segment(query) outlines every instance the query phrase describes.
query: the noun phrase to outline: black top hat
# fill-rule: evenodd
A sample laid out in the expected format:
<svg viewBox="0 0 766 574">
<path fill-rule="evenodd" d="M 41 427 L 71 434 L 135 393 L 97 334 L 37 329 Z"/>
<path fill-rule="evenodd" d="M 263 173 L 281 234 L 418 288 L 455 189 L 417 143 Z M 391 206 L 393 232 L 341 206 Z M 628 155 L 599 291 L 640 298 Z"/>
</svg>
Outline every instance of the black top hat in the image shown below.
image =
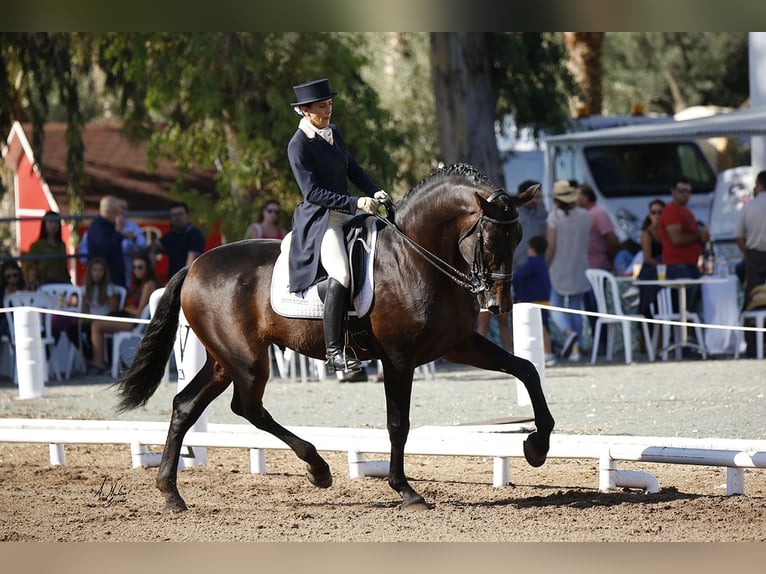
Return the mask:
<svg viewBox="0 0 766 574">
<path fill-rule="evenodd" d="M 295 96 L 297 101 L 290 105 L 297 106 L 309 104 L 318 101 L 329 99 L 334 97 L 338 94 L 331 91 L 328 79 L 321 79 L 293 86 Z"/>
</svg>

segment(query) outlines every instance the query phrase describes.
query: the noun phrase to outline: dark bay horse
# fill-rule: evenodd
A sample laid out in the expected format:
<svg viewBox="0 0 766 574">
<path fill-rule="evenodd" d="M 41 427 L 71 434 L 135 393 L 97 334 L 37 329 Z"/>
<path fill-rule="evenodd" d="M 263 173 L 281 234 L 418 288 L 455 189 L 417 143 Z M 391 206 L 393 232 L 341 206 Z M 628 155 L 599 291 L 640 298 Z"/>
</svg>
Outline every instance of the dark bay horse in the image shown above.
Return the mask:
<svg viewBox="0 0 766 574">
<path fill-rule="evenodd" d="M 424 499 L 410 486 L 404 471 L 404 450 L 410 427 L 409 415 L 414 368 L 441 357 L 456 363 L 512 374 L 524 383 L 532 403 L 536 428 L 523 443 L 526 460 L 534 467 L 545 463 L 554 422 L 547 405 L 536 369 L 528 360 L 511 355 L 473 330 L 481 306 L 497 314 L 511 309 L 510 283 L 513 254 L 521 235 L 517 208 L 537 193 L 538 185 L 513 198 L 495 187 L 486 176 L 470 166 L 459 164 L 436 170 L 409 192 L 396 207 L 396 227 L 388 226 L 379 231 L 374 266 L 375 288 L 373 305 L 368 316 L 348 322 L 349 331 L 365 332 L 366 345 L 354 344 L 359 359 L 381 359 L 383 367 L 388 429 L 391 445 L 389 484 L 402 498 L 401 507 L 427 507 Z M 202 370 L 175 396 L 167 439 L 157 478 L 157 486 L 166 497 L 166 509 L 181 511 L 187 508 L 177 488 L 177 465 L 184 435 L 204 411 L 205 407 L 233 383 L 232 411 L 284 441 L 307 465 L 307 477 L 313 485 L 325 488 L 333 484 L 329 466 L 312 445 L 275 422 L 262 403 L 270 369 L 268 348 L 273 342 L 317 359 L 325 356 L 322 320 L 289 319 L 276 314 L 270 306 L 270 285 L 273 266 L 281 248 L 278 241 L 250 240 L 228 244 L 205 253 L 171 279 L 138 349 L 133 363 L 118 384 L 121 411 L 144 405 L 158 387 L 173 346 L 180 307 L 208 354 Z"/>
</svg>

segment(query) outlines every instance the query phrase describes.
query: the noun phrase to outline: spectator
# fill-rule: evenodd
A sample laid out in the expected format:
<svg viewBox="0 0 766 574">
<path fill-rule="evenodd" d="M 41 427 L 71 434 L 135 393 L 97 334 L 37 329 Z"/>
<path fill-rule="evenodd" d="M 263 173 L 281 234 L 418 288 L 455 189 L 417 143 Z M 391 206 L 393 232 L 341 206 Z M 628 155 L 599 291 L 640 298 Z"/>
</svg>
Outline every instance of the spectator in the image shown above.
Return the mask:
<svg viewBox="0 0 766 574">
<path fill-rule="evenodd" d="M 753 199 L 747 202 L 738 217 L 735 230 L 736 241 L 744 257 L 745 292 L 744 309 L 750 304 L 752 290 L 766 281 L 766 171 L 760 171 L 756 177 Z M 755 338 L 753 332 L 745 332 L 748 356 L 755 356 L 754 347 Z"/>
<path fill-rule="evenodd" d="M 109 314 L 115 316 L 139 318 L 147 305 L 152 292 L 159 287 L 150 258 L 143 254 L 134 258 L 131 281 L 124 309 Z M 88 369 L 88 374 L 99 375 L 104 373 L 106 369 L 104 354 L 105 343 L 104 334 L 131 330 L 135 327 L 133 323 L 97 320 L 92 323 L 91 330 L 91 343 L 93 351 L 92 363 Z"/>
<path fill-rule="evenodd" d="M 531 200 L 519 207 L 519 222 L 522 227 L 523 235 L 521 241 L 514 252 L 513 267 L 514 270 L 519 268 L 526 262 L 528 255 L 528 238 L 539 236 L 545 237 L 546 233 L 546 221 L 548 213 L 543 203 L 542 191 L 538 191 Z M 518 185 L 517 193 L 521 194 L 530 187 L 540 183 L 532 180 L 527 180 Z"/>
<path fill-rule="evenodd" d="M 700 278 L 700 272 L 697 266 L 697 262 L 705 243 L 710 240 L 709 231 L 703 226 L 699 225 L 691 211 L 686 207 L 692 192 L 692 186 L 690 180 L 684 177 L 679 177 L 671 190 L 672 200 L 663 210 L 660 216 L 658 227 L 662 246 L 662 256 L 663 262 L 667 267 L 667 278 Z M 692 286 L 687 291 L 687 301 L 689 310 L 695 310 L 699 302 L 700 291 L 698 286 Z"/>
<path fill-rule="evenodd" d="M 578 188 L 577 205 L 589 211 L 592 221 L 589 235 L 588 252 L 588 268 L 600 269 L 608 271 L 613 271 L 613 259 L 620 247 L 619 241 L 614 231 L 614 227 L 607 213 L 600 207 L 596 205 L 597 198 L 591 186 L 584 184 Z M 584 304 L 585 310 L 591 312 L 598 311 L 594 292 L 590 289 L 585 293 Z M 598 343 L 600 353 L 604 353 L 606 346 L 606 329 L 601 334 L 601 339 Z M 591 332 L 595 332 L 595 325 L 597 318 L 593 316 L 588 316 Z"/>
<path fill-rule="evenodd" d="M 0 275 L 0 284 L 3 297 L 14 292 L 21 290 L 25 290 L 26 286 L 21 267 L 15 259 L 10 258 L 3 260 L 1 268 L 2 270 L 2 275 Z"/>
<path fill-rule="evenodd" d="M 641 234 L 642 266 L 637 278 L 647 280 L 657 280 L 656 265 L 662 262 L 662 244 L 659 232 L 659 222 L 660 216 L 665 206 L 665 202 L 659 199 L 655 199 L 649 205 L 649 212 L 642 223 Z M 651 286 L 640 286 L 639 291 L 639 312 L 647 317 L 652 317 L 651 308 L 655 302 L 659 286 Z"/>
<path fill-rule="evenodd" d="M 548 267 L 545 260 L 545 253 L 549 244 L 544 236 L 533 236 L 528 241 L 528 256 L 526 262 L 514 271 L 513 284 L 515 302 L 527 302 L 548 305 L 550 299 L 551 285 Z M 555 363 L 555 357 L 552 351 L 549 333 L 549 315 L 547 310 L 541 309 L 541 315 L 542 319 L 544 348 L 546 365 L 550 366 Z"/>
<path fill-rule="evenodd" d="M 132 261 L 134 256 L 144 252 L 147 248 L 147 242 L 140 226 L 126 217 L 128 209 L 128 205 L 126 200 L 117 198 L 120 207 L 120 211 L 125 218 L 124 221 L 125 225 L 123 231 L 122 249 L 125 271 L 125 285 L 129 284 L 132 271 Z M 88 251 L 87 242 L 88 232 L 86 230 L 81 239 L 78 249 L 78 254 L 82 263 L 87 263 L 88 259 Z"/>
<path fill-rule="evenodd" d="M 62 237 L 61 218 L 59 214 L 49 210 L 44 216 L 41 222 L 39 238 L 31 245 L 28 254 L 34 257 L 24 261 L 23 267 L 27 289 L 36 291 L 41 285 L 49 283 L 71 283 L 71 279 L 69 274 L 66 247 Z"/>
<path fill-rule="evenodd" d="M 283 239 L 287 231 L 280 226 L 280 203 L 276 200 L 268 200 L 262 207 L 257 222 L 250 225 L 247 229 L 245 235 L 244 239 L 256 239 L 260 238 L 273 239 Z"/>
<path fill-rule="evenodd" d="M 621 247 L 608 214 L 600 207 L 596 205 L 597 199 L 594 191 L 591 186 L 584 184 L 578 188 L 577 205 L 589 211 L 592 221 L 589 235 L 588 252 L 588 266 L 592 268 L 611 271 L 613 267 L 612 262 L 614 256 Z"/>
<path fill-rule="evenodd" d="M 549 215 L 547 221 L 547 233 L 548 247 L 546 251 L 546 262 L 548 263 L 552 287 L 550 299 L 552 306 L 579 310 L 582 309 L 584 297 L 590 288 L 585 272 L 588 267 L 588 244 L 592 220 L 589 211 L 576 205 L 578 192 L 568 180 L 555 181 L 553 192 L 555 208 Z M 550 318 L 565 337 L 560 356 L 575 361 L 580 360 L 580 349 L 578 341 L 582 340 L 582 316 L 577 313 L 566 313 L 552 310 Z"/>
<path fill-rule="evenodd" d="M 82 312 L 87 314 L 100 315 L 107 315 L 118 311 L 119 303 L 119 295 L 110 279 L 106 261 L 101 256 L 90 260 L 86 268 L 83 287 Z M 86 359 L 90 360 L 94 357 L 90 338 L 91 320 L 83 320 L 80 325 L 70 326 L 67 330 L 67 335 L 72 344 L 77 346 L 81 344 L 83 353 Z"/>
<path fill-rule="evenodd" d="M 2 262 L 0 278 L 0 292 L 3 298 L 0 302 L 0 306 L 4 306 L 4 297 L 17 291 L 25 290 L 26 287 L 21 267 L 15 259 L 6 259 Z M 10 328 L 8 319 L 4 313 L 0 317 L 0 335 L 10 336 Z"/>
<path fill-rule="evenodd" d="M 125 219 L 122 213 L 122 205 L 120 200 L 114 196 L 108 195 L 100 199 L 99 210 L 99 215 L 93 220 L 86 233 L 87 237 L 86 242 L 89 261 L 101 256 L 106 262 L 110 277 L 115 284 L 122 286 L 126 286 L 122 245 L 124 239 Z"/>
<path fill-rule="evenodd" d="M 204 236 L 200 229 L 191 224 L 189 216 L 189 208 L 185 203 L 179 202 L 170 206 L 169 210 L 171 229 L 152 245 L 152 251 L 153 255 L 158 251 L 166 254 L 168 258 L 168 280 L 177 272 L 184 267 L 191 264 L 204 250 L 205 241 Z"/>
</svg>

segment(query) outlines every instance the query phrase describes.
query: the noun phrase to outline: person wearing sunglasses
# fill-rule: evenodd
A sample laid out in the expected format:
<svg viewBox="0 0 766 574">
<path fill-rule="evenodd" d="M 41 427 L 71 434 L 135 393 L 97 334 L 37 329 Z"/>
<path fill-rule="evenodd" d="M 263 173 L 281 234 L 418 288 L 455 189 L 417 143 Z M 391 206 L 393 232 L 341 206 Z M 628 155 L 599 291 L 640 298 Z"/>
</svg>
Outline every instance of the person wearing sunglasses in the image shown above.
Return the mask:
<svg viewBox="0 0 766 574">
<path fill-rule="evenodd" d="M 649 212 L 642 223 L 641 232 L 641 244 L 642 266 L 636 278 L 643 279 L 657 279 L 656 265 L 662 262 L 662 243 L 659 233 L 659 220 L 666 203 L 660 199 L 654 199 L 649 205 Z M 639 312 L 650 319 L 652 305 L 655 301 L 659 286 L 639 286 Z"/>
<path fill-rule="evenodd" d="M 136 255 L 133 260 L 131 282 L 126 300 L 125 307 L 121 310 L 108 313 L 113 316 L 140 318 L 149 301 L 150 296 L 160 285 L 155 273 L 151 259 L 147 254 Z M 130 331 L 135 327 L 134 323 L 94 320 L 91 326 L 91 344 L 93 351 L 93 359 L 87 370 L 87 375 L 101 375 L 107 371 L 104 354 L 105 343 L 104 334 L 122 331 Z"/>
<path fill-rule="evenodd" d="M 660 216 L 658 225 L 662 246 L 662 263 L 667 266 L 667 279 L 692 278 L 696 279 L 702 276 L 697 264 L 706 243 L 710 241 L 709 229 L 697 222 L 692 212 L 687 206 L 692 193 L 692 183 L 687 177 L 678 177 L 671 189 L 672 201 L 666 205 Z M 687 309 L 694 311 L 699 305 L 701 294 L 700 286 L 690 286 L 687 291 Z"/>
<path fill-rule="evenodd" d="M 287 231 L 280 226 L 280 203 L 275 200 L 268 200 L 261 208 L 257 222 L 250 224 L 245 234 L 245 239 L 257 239 L 261 238 L 268 239 L 283 239 Z"/>
<path fill-rule="evenodd" d="M 654 199 L 649 206 L 649 212 L 642 223 L 641 234 L 641 247 L 643 255 L 643 263 L 655 266 L 662 261 L 662 242 L 659 233 L 659 220 L 666 203 L 660 199 Z"/>
<path fill-rule="evenodd" d="M 686 207 L 692 194 L 692 185 L 690 179 L 683 177 L 679 177 L 671 190 L 672 200 L 663 210 L 660 216 L 658 226 L 662 247 L 662 262 L 668 266 L 668 278 L 694 278 L 699 277 L 697 262 L 704 246 L 710 239 L 709 230 L 697 222 L 692 212 Z"/>
</svg>

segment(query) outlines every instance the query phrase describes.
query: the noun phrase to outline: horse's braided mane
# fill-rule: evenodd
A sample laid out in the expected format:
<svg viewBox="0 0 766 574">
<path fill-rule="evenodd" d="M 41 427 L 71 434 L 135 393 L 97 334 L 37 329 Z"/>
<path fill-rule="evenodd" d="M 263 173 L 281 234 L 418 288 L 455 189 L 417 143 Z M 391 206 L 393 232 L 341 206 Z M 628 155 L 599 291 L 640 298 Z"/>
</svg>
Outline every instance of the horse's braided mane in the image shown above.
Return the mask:
<svg viewBox="0 0 766 574">
<path fill-rule="evenodd" d="M 457 181 L 462 181 L 467 183 L 476 187 L 487 187 L 493 189 L 497 189 L 497 187 L 487 175 L 472 165 L 463 163 L 457 163 L 435 169 L 422 180 L 404 196 L 397 206 L 398 209 L 406 209 L 413 197 L 432 189 L 435 185 L 444 180 L 451 178 Z M 509 212 L 513 210 L 509 196 L 499 198 L 499 202 L 505 211 Z"/>
<path fill-rule="evenodd" d="M 470 164 L 457 163 L 435 169 L 422 180 L 405 195 L 400 202 L 400 206 L 404 207 L 414 195 L 420 193 L 424 190 L 432 188 L 434 184 L 438 183 L 445 179 L 449 178 L 462 179 L 477 187 L 495 187 L 493 183 L 486 174 Z"/>
</svg>

